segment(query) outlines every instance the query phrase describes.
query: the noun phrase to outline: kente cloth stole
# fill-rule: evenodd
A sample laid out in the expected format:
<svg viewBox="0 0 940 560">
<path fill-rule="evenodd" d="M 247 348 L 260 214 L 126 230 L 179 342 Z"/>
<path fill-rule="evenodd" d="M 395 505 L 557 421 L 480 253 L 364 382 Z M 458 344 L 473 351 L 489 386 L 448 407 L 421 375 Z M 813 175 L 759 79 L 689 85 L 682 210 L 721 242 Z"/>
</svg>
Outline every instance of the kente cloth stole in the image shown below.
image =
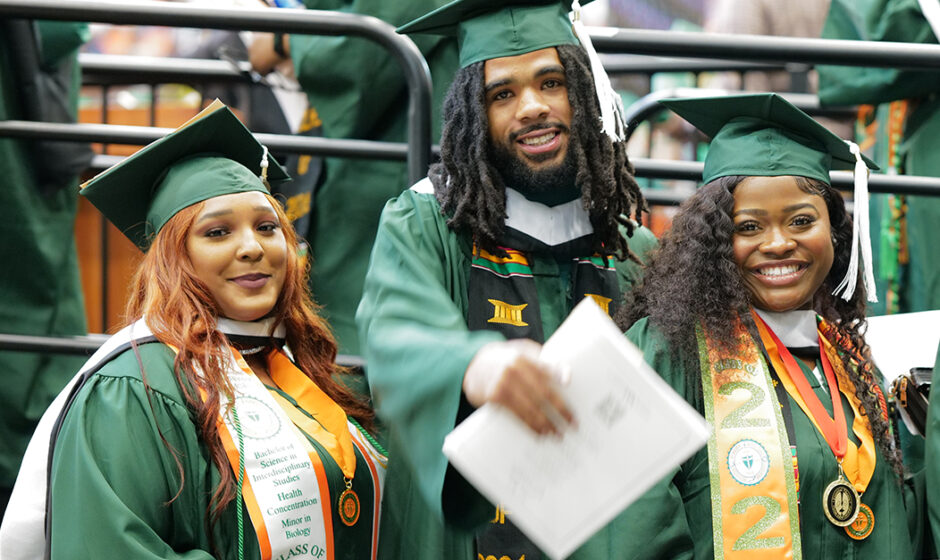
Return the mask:
<svg viewBox="0 0 940 560">
<path fill-rule="evenodd" d="M 358 519 L 359 507 L 356 501 L 354 511 L 340 511 L 340 518 L 345 523 L 348 514 L 355 514 L 355 523 L 369 523 L 372 527 L 372 559 L 376 558 L 380 503 L 385 471 L 385 460 L 358 431 L 347 419 L 345 412 L 311 380 L 299 370 L 281 350 L 273 350 L 267 356 L 271 379 L 301 407 L 316 417 L 310 418 L 277 392 L 264 386 L 238 352 L 233 349 L 227 376 L 234 390 L 234 401 L 220 394 L 219 434 L 237 481 L 243 461 L 245 474 L 242 490 L 245 505 L 258 539 L 262 560 L 285 558 L 302 551 L 314 558 L 333 559 L 335 554 L 333 543 L 333 509 L 345 505 L 335 503 L 330 494 L 326 471 L 319 455 L 308 437 L 313 439 L 334 459 L 355 491 L 356 448 L 368 464 L 373 490 L 359 498 L 373 503 L 373 519 Z"/>
<path fill-rule="evenodd" d="M 469 281 L 469 302 L 468 325 L 471 330 L 494 330 L 502 333 L 508 338 L 528 338 L 541 343 L 545 340 L 535 279 L 526 254 L 521 251 L 504 248 L 508 256 L 500 257 L 481 249 L 474 248 L 475 255 L 472 260 Z M 585 297 L 591 297 L 613 317 L 619 307 L 620 289 L 612 257 L 595 256 L 571 259 L 571 277 L 568 307 L 569 311 Z"/>
<path fill-rule="evenodd" d="M 507 338 L 528 338 L 541 343 L 545 340 L 535 280 L 526 253 L 506 248 L 507 256 L 499 257 L 475 247 L 469 279 L 469 302 L 468 325 L 471 330 L 492 330 L 503 333 Z M 620 296 L 617 272 L 610 257 L 592 256 L 572 259 L 570 288 L 567 305 L 569 311 L 585 297 L 591 297 L 611 315 L 615 314 Z M 541 557 L 541 551 L 506 518 L 512 514 L 498 507 L 494 519 L 476 538 L 477 558 L 489 558 L 519 560 L 535 560 Z"/>
<path fill-rule="evenodd" d="M 740 349 L 732 354 L 726 353 L 698 326 L 697 333 L 705 413 L 713 431 L 708 443 L 708 450 L 715 559 L 802 559 L 796 488 L 792 457 L 784 422 L 767 367 L 757 346 L 741 322 L 737 321 L 734 329 Z"/>
</svg>

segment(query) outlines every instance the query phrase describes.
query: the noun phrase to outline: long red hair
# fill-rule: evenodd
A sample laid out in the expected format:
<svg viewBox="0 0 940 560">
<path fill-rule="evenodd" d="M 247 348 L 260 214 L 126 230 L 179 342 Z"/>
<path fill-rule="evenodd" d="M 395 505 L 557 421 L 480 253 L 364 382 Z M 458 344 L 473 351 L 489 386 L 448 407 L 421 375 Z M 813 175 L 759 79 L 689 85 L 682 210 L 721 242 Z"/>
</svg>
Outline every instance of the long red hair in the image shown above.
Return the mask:
<svg viewBox="0 0 940 560">
<path fill-rule="evenodd" d="M 228 360 L 227 339 L 216 327 L 219 310 L 206 286 L 197 278 L 186 248 L 187 237 L 204 203 L 200 202 L 180 211 L 167 222 L 156 236 L 133 278 L 125 316 L 129 322 L 143 317 L 158 340 L 179 349 L 174 364 L 175 375 L 188 404 L 195 413 L 199 431 L 221 478 L 209 504 L 211 524 L 214 524 L 235 493 L 235 479 L 218 433 L 221 393 L 230 397 L 233 393 L 223 366 Z M 372 427 L 373 413 L 369 406 L 348 389 L 334 380 L 333 375 L 344 370 L 335 364 L 337 345 L 328 325 L 318 314 L 318 306 L 312 301 L 307 282 L 307 270 L 297 251 L 297 235 L 281 206 L 274 197 L 265 194 L 277 214 L 288 246 L 285 281 L 281 293 L 272 313 L 276 318 L 275 324 L 286 326 L 286 343 L 290 348 L 297 366 L 348 414 L 367 427 Z M 180 468 L 181 481 L 180 490 L 185 482 Z"/>
</svg>

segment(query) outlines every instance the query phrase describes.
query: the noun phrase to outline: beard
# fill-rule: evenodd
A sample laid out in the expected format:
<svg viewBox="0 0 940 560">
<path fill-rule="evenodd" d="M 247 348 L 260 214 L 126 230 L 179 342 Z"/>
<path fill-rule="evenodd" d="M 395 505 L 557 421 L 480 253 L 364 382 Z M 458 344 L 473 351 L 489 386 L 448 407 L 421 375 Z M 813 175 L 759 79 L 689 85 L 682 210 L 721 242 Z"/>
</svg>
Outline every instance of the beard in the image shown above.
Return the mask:
<svg viewBox="0 0 940 560">
<path fill-rule="evenodd" d="M 530 194 L 537 195 L 575 188 L 577 169 L 571 143 L 573 139 L 569 134 L 569 143 L 564 159 L 556 165 L 535 168 L 530 165 L 526 156 L 517 155 L 512 148 L 518 135 L 545 128 L 557 127 L 567 131 L 567 127 L 560 124 L 538 124 L 516 132 L 509 138 L 509 143 L 496 142 L 490 141 L 488 147 L 489 159 L 501 177 L 505 185 L 518 191 L 525 195 Z M 536 157 L 530 161 L 539 161 Z"/>
</svg>

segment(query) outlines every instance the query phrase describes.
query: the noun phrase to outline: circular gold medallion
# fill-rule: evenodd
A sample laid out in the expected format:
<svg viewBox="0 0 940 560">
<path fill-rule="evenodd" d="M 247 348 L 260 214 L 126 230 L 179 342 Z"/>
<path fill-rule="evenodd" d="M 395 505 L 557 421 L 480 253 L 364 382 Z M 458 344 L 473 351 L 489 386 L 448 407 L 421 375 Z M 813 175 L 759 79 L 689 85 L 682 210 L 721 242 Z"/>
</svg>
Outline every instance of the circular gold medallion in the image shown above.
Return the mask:
<svg viewBox="0 0 940 560">
<path fill-rule="evenodd" d="M 842 527 L 850 526 L 856 519 L 859 513 L 860 500 L 855 488 L 841 477 L 828 485 L 823 496 L 823 509 L 826 516 L 832 524 Z"/>
<path fill-rule="evenodd" d="M 845 530 L 850 537 L 856 540 L 862 540 L 866 538 L 872 533 L 874 525 L 874 517 L 872 509 L 863 503 L 860 503 L 858 516 L 853 523 L 845 527 Z"/>
<path fill-rule="evenodd" d="M 352 489 L 346 489 L 339 498 L 338 506 L 338 510 L 340 518 L 345 525 L 350 526 L 355 525 L 359 518 L 360 512 L 360 504 L 358 496 Z"/>
</svg>

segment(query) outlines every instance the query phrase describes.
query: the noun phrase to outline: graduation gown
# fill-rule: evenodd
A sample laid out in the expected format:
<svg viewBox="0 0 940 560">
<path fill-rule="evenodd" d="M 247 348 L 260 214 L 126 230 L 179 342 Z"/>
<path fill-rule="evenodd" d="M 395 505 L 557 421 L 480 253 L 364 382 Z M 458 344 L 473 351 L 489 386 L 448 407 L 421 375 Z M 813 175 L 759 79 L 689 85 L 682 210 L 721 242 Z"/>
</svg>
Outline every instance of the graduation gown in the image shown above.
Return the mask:
<svg viewBox="0 0 940 560">
<path fill-rule="evenodd" d="M 389 429 L 389 464 L 380 540 L 380 557 L 388 558 L 475 560 L 472 533 L 494 517 L 494 507 L 481 497 L 451 468 L 441 450 L 444 437 L 473 408 L 463 399 L 461 389 L 464 372 L 476 352 L 485 344 L 505 338 L 496 332 L 467 330 L 468 280 L 472 247 L 468 238 L 449 229 L 435 196 L 411 190 L 390 201 L 383 212 L 357 318 L 368 368 L 367 374 L 378 413 Z M 530 263 L 537 288 L 545 336 L 550 336 L 566 316 L 569 308 L 568 281 L 553 258 L 533 257 Z M 575 553 L 574 558 L 597 559 L 626 557 L 632 543 L 619 517 Z M 640 227 L 629 241 L 631 249 L 643 259 L 656 243 L 654 235 Z M 626 261 L 617 265 L 621 287 L 627 287 L 638 279 L 640 267 Z M 650 532 L 668 532 L 672 522 L 666 514 L 637 521 Z"/>
<path fill-rule="evenodd" d="M 929 523 L 929 529 L 928 533 L 932 538 L 932 550 L 935 557 L 940 548 L 940 405 L 935 404 L 940 401 L 940 396 L 936 399 L 932 399 L 932 403 L 928 410 L 928 418 L 926 430 L 925 459 L 925 470 L 926 476 L 925 485 L 927 489 L 927 511 Z M 934 381 L 940 381 L 940 348 L 938 348 L 936 363 L 935 362 L 931 386 Z"/>
<path fill-rule="evenodd" d="M 230 502 L 209 535 L 207 508 L 220 476 L 210 457 L 173 373 L 174 351 L 159 342 L 138 346 L 150 391 L 145 389 L 141 370 L 133 349 L 123 352 L 91 376 L 68 411 L 55 446 L 51 481 L 52 503 L 52 558 L 217 559 L 237 559 L 238 531 L 234 499 Z M 372 558 L 372 522 L 376 503 L 368 464 L 357 448 L 354 487 L 362 504 L 359 520 L 352 528 L 341 523 L 336 506 L 332 508 L 332 528 L 336 559 L 360 560 Z M 324 448 L 311 439 L 325 469 L 330 494 L 319 498 L 335 505 L 345 487 L 341 469 Z M 248 512 L 243 510 L 245 559 L 260 559 L 259 546 Z M 312 418 L 317 411 L 303 411 Z"/>
<path fill-rule="evenodd" d="M 0 137 L 0 258 L 8 267 L 0 277 L 0 332 L 26 335 L 57 336 L 84 334 L 86 330 L 83 299 L 73 230 L 77 205 L 77 177 L 57 191 L 48 195 L 41 194 L 31 168 L 27 141 Z M 0 393 L 0 490 L 8 491 L 13 486 L 23 453 L 39 418 L 51 401 L 86 359 L 81 357 L 45 353 L 2 351 L 0 355 L 0 367 L 5 375 Z M 38 21 L 41 63 L 51 68 L 77 56 L 78 47 L 88 38 L 88 25 L 82 23 Z M 6 41 L 0 40 L 0 120 L 23 119 L 20 85 L 14 77 L 11 56 Z M 77 107 L 80 72 L 77 63 L 73 69 L 72 88 L 69 93 L 73 112 Z"/>
<path fill-rule="evenodd" d="M 823 491 L 837 476 L 837 462 L 828 444 L 796 402 L 788 395 L 796 441 L 799 472 L 799 515 L 804 559 L 844 558 L 867 559 L 906 559 L 919 557 L 922 508 L 909 484 L 900 485 L 889 464 L 879 453 L 871 481 L 861 498 L 863 503 L 871 507 L 875 520 L 872 534 L 866 540 L 856 541 L 849 537 L 843 528 L 832 525 L 824 516 L 822 502 Z M 706 446 L 681 465 L 675 474 L 659 483 L 651 492 L 665 499 L 630 506 L 623 516 L 640 519 L 663 510 L 677 513 L 682 530 L 682 540 L 689 545 L 676 558 L 713 559 L 712 501 L 709 476 L 708 451 Z M 701 386 L 691 387 L 680 358 L 659 331 L 643 318 L 627 331 L 627 337 L 643 351 L 645 360 L 681 395 L 702 414 Z M 671 558 L 675 556 L 662 552 L 662 537 L 630 529 L 634 539 L 651 541 L 645 558 Z M 832 404 L 827 392 L 811 372 L 803 372 L 830 415 Z M 850 439 L 858 443 L 851 429 L 854 418 L 852 410 L 843 394 L 842 398 Z M 700 373 L 696 370 L 695 379 L 700 379 Z"/>
<path fill-rule="evenodd" d="M 404 161 L 331 157 L 325 159 L 324 174 L 315 194 L 309 231 L 300 233 L 310 243 L 312 255 L 310 286 L 334 331 L 342 354 L 361 354 L 354 319 L 380 214 L 386 202 L 411 185 Z M 290 51 L 297 78 L 321 120 L 325 137 L 395 142 L 407 142 L 406 108 L 408 101 L 406 82 L 400 65 L 390 51 L 368 39 L 352 36 L 324 36 L 291 34 Z M 376 17 L 396 27 L 446 4 L 448 0 L 304 0 L 308 9 L 334 10 Z M 436 143 L 441 131 L 441 104 L 457 66 L 456 42 L 452 39 L 426 35 L 412 37 L 426 60 L 433 79 L 430 134 Z"/>
</svg>

